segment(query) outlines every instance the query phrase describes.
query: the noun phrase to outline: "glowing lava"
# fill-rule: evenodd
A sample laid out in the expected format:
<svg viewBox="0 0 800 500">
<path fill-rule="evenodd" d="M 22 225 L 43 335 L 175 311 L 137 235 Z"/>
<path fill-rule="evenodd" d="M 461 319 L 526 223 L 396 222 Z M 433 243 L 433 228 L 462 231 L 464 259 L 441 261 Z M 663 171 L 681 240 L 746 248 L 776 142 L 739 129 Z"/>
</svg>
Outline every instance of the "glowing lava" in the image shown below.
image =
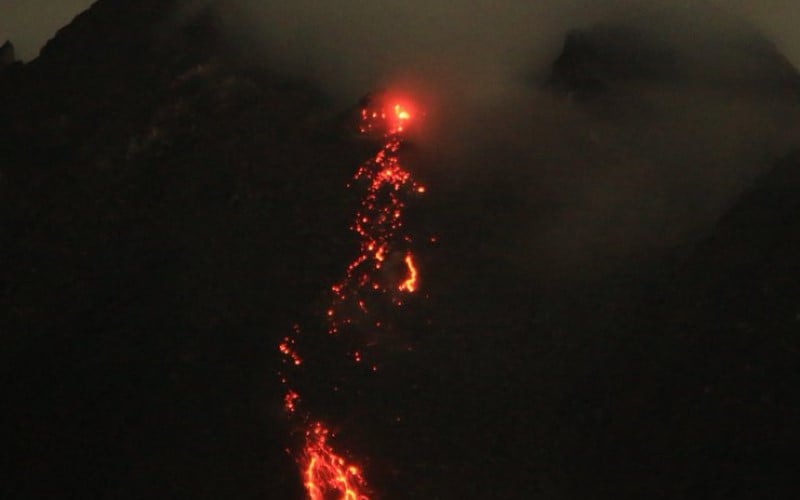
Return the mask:
<svg viewBox="0 0 800 500">
<path fill-rule="evenodd" d="M 310 500 L 323 500 L 334 498 L 345 500 L 369 500 L 365 493 L 366 483 L 359 468 L 346 462 L 344 458 L 338 456 L 327 443 L 327 438 L 330 431 L 318 422 L 312 425 L 310 429 L 306 431 L 306 443 L 303 456 L 304 468 L 304 483 Z"/>
<path fill-rule="evenodd" d="M 417 287 L 417 280 L 418 272 L 413 260 L 413 256 L 409 253 L 405 258 L 404 262 L 405 262 L 408 268 L 409 274 L 407 279 L 401 283 L 398 287 L 400 291 L 406 291 L 412 293 L 416 291 Z"/>
<path fill-rule="evenodd" d="M 402 144 L 402 135 L 412 118 L 411 111 L 401 103 L 372 109 L 366 107 L 361 110 L 361 132 L 370 135 L 381 133 L 384 144 L 372 159 L 361 166 L 354 175 L 354 184 L 363 184 L 365 192 L 351 228 L 360 238 L 360 252 L 347 267 L 344 279 L 332 287 L 334 295 L 333 307 L 329 311 L 329 334 L 339 333 L 343 327 L 357 324 L 359 315 L 368 313 L 370 309 L 367 304 L 379 296 L 395 290 L 410 292 L 416 291 L 417 270 L 413 262 L 413 256 L 409 248 L 412 241 L 411 236 L 402 232 L 404 224 L 403 217 L 407 200 L 410 196 L 423 194 L 426 188 L 414 181 L 410 172 L 405 169 L 400 162 L 398 153 Z M 386 273 L 376 273 L 391 261 L 397 268 L 398 260 L 388 258 L 397 252 L 406 253 L 404 261 L 409 270 L 409 278 L 393 283 L 398 271 Z"/>
<path fill-rule="evenodd" d="M 371 316 L 372 305 L 381 300 L 397 306 L 403 303 L 394 296 L 400 293 L 413 293 L 419 289 L 418 270 L 411 248 L 412 237 L 403 232 L 406 203 L 410 197 L 425 193 L 426 189 L 414 181 L 410 172 L 404 169 L 399 160 L 402 136 L 413 117 L 412 109 L 400 103 L 373 102 L 361 109 L 360 132 L 380 139 L 383 145 L 374 157 L 359 167 L 351 183 L 365 191 L 350 228 L 359 237 L 359 253 L 347 266 L 342 280 L 331 287 L 332 301 L 326 312 L 329 334 L 340 334 L 366 328 L 379 329 L 386 322 Z M 361 469 L 335 452 L 328 441 L 331 434 L 327 426 L 299 409 L 300 395 L 292 388 L 286 375 L 282 373 L 282 381 L 286 387 L 284 410 L 305 429 L 305 444 L 298 458 L 308 496 L 311 500 L 368 500 L 367 487 Z M 291 335 L 283 339 L 278 347 L 289 370 L 298 367 L 304 362 L 294 347 L 296 339 L 302 332 L 296 324 Z M 366 354 L 361 349 L 346 353 L 355 363 L 360 363 Z M 374 363 L 371 371 L 378 370 Z"/>
</svg>

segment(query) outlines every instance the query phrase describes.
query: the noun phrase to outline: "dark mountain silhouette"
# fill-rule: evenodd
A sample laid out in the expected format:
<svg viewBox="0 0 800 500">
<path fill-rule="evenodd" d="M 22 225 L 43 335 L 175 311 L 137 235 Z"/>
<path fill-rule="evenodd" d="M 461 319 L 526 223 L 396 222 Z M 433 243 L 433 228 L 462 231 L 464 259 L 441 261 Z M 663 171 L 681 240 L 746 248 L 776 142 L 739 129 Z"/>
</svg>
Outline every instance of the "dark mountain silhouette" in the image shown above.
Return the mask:
<svg viewBox="0 0 800 500">
<path fill-rule="evenodd" d="M 569 419 L 568 428 L 580 428 L 574 446 L 585 445 L 583 460 L 592 471 L 586 473 L 588 483 L 603 497 L 635 498 L 652 493 L 661 498 L 747 498 L 760 495 L 791 499 L 794 472 L 790 457 L 800 435 L 785 419 L 800 410 L 800 399 L 795 392 L 798 315 L 798 222 L 797 218 L 800 163 L 796 152 L 781 160 L 736 203 L 702 242 L 663 279 L 642 287 L 634 309 L 611 307 L 613 316 L 592 333 L 604 332 L 596 344 L 615 343 L 606 354 L 593 355 L 577 376 L 574 399 L 568 402 L 566 414 L 585 416 Z M 615 300 L 593 299 L 607 308 Z"/>
<path fill-rule="evenodd" d="M 345 232 L 357 200 L 343 188 L 358 163 L 371 154 L 373 145 L 353 139 L 350 111 L 336 108 L 312 82 L 294 80 L 253 61 L 225 37 L 212 8 L 185 13 L 174 0 L 100 0 L 56 35 L 34 61 L 0 73 L 0 327 L 5 440 L 3 498 L 302 498 L 302 485 L 292 458 L 284 451 L 292 441 L 280 409 L 277 343 L 294 321 L 314 324 L 326 285 L 335 281 L 357 242 Z M 420 263 L 429 279 L 429 311 L 408 319 L 411 328 L 429 319 L 414 354 L 387 349 L 386 369 L 373 380 L 336 380 L 364 391 L 319 406 L 348 435 L 347 448 L 363 459 L 371 484 L 386 498 L 793 498 L 792 454 L 799 440 L 790 418 L 798 411 L 795 332 L 798 325 L 800 158 L 795 152 L 769 168 L 692 249 L 684 249 L 679 260 L 604 287 L 604 282 L 543 297 L 511 263 L 499 261 L 482 239 L 512 235 L 519 222 L 470 206 L 493 189 L 459 198 L 433 173 L 429 191 L 449 194 L 410 214 L 414 223 L 435 229 L 442 244 Z M 630 98 L 631 83 L 733 86 L 747 93 L 794 95 L 798 75 L 771 45 L 760 41 L 729 52 L 718 74 L 687 61 L 684 50 L 635 28 L 603 27 L 569 34 L 551 75 L 559 90 L 589 94 L 589 107 L 611 95 Z M 330 382 L 312 373 L 309 384 Z"/>
<path fill-rule="evenodd" d="M 592 29 L 572 31 L 568 34 L 561 54 L 554 63 L 551 82 L 556 85 L 579 90 L 603 89 L 609 81 L 625 79 L 675 80 L 682 77 L 674 51 L 669 46 L 650 39 L 647 34 L 634 28 L 623 26 L 597 26 Z"/>
<path fill-rule="evenodd" d="M 730 205 L 718 222 L 673 263 L 665 263 L 647 279 L 617 295 L 607 289 L 580 294 L 590 310 L 600 310 L 597 325 L 586 329 L 599 339 L 584 341 L 596 350 L 574 375 L 575 391 L 566 404 L 567 428 L 581 428 L 573 437 L 573 447 L 585 446 L 582 459 L 572 458 L 584 469 L 587 485 L 575 488 L 573 497 L 632 498 L 746 498 L 762 495 L 778 498 L 791 498 L 792 469 L 790 455 L 800 436 L 785 420 L 800 409 L 800 400 L 790 388 L 799 378 L 792 368 L 797 352 L 798 306 L 800 270 L 798 256 L 800 158 L 796 151 L 766 164 L 750 187 Z M 671 97 L 663 101 L 644 96 L 676 91 L 703 96 L 696 117 L 714 109 L 706 105 L 709 99 L 720 99 L 720 103 L 780 101 L 780 109 L 792 110 L 779 119 L 782 130 L 798 126 L 796 100 L 800 92 L 800 75 L 769 41 L 748 27 L 728 30 L 723 38 L 691 39 L 691 44 L 670 38 L 654 23 L 602 25 L 569 33 L 548 84 L 558 92 L 577 97 L 584 109 L 610 120 L 629 119 L 658 128 L 667 108 L 686 104 Z M 609 342 L 616 346 L 601 355 Z M 684 26 L 693 34 L 691 21 Z M 641 119 L 649 114 L 657 119 Z"/>
<path fill-rule="evenodd" d="M 16 59 L 14 45 L 10 41 L 6 41 L 0 48 L 0 71 L 16 62 Z"/>
<path fill-rule="evenodd" d="M 319 295 L 321 277 L 332 273 L 336 256 L 351 249 L 339 228 L 348 227 L 341 189 L 359 155 L 315 89 L 236 60 L 236 54 L 228 52 L 209 12 L 181 21 L 175 18 L 174 1 L 98 1 L 46 45 L 40 57 L 13 73 L 0 75 L 0 156 L 2 212 L 2 305 L 4 427 L 6 434 L 4 498 L 299 498 L 301 486 L 292 459 L 283 452 L 289 442 L 279 408 L 277 339 Z"/>
<path fill-rule="evenodd" d="M 792 65 L 777 49 L 774 44 L 751 26 L 707 4 L 699 2 L 689 8 L 677 6 L 673 9 L 665 9 L 656 3 L 618 24 L 608 23 L 571 31 L 567 36 L 562 52 L 553 65 L 551 83 L 569 89 L 585 91 L 612 87 L 616 83 L 632 80 L 657 82 L 661 84 L 715 87 L 764 93 L 789 93 L 796 97 L 800 92 L 800 76 Z"/>
</svg>

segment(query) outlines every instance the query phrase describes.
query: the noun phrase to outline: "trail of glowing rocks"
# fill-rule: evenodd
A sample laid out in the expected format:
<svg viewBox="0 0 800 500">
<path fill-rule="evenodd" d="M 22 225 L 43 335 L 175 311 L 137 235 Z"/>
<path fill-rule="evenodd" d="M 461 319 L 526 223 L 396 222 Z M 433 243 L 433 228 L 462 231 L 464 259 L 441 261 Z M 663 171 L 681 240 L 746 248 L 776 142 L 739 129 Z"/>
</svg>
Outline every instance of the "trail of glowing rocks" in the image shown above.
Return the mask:
<svg viewBox="0 0 800 500">
<path fill-rule="evenodd" d="M 412 114 L 399 103 L 387 108 L 361 109 L 361 134 L 382 134 L 384 145 L 372 159 L 359 167 L 354 177 L 354 183 L 365 184 L 365 193 L 350 229 L 358 235 L 360 240 L 360 254 L 347 266 L 343 280 L 331 287 L 333 295 L 327 314 L 328 334 L 335 335 L 357 322 L 355 314 L 365 317 L 369 314 L 367 299 L 382 296 L 397 306 L 403 305 L 396 293 L 414 293 L 419 288 L 418 271 L 412 252 L 407 248 L 402 262 L 407 273 L 399 282 L 392 283 L 393 274 L 380 272 L 391 256 L 401 250 L 395 247 L 410 247 L 411 237 L 401 233 L 405 204 L 403 200 L 414 193 L 423 194 L 426 188 L 414 182 L 410 173 L 401 166 L 398 156 L 403 134 Z M 282 374 L 281 382 L 285 385 L 284 410 L 293 419 L 299 419 L 305 430 L 305 443 L 297 459 L 300 466 L 308 498 L 312 500 L 368 500 L 368 489 L 361 468 L 349 462 L 332 448 L 327 439 L 334 435 L 324 423 L 299 410 L 301 397 L 291 386 L 286 374 Z M 300 333 L 300 326 L 295 324 L 292 334 L 284 338 L 278 347 L 288 367 L 299 367 L 304 361 L 295 349 L 295 340 Z M 346 353 L 358 364 L 364 357 L 360 351 Z M 376 321 L 371 326 L 379 329 L 383 323 Z"/>
</svg>

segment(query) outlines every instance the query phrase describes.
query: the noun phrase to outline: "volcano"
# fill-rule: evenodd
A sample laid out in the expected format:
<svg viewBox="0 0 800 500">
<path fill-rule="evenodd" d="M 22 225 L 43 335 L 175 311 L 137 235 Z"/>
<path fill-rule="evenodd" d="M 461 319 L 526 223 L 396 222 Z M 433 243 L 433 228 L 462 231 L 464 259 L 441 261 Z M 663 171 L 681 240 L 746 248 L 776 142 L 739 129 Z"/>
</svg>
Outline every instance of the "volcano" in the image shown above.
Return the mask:
<svg viewBox="0 0 800 500">
<path fill-rule="evenodd" d="M 796 139 L 800 75 L 766 38 L 749 27 L 721 40 L 716 33 L 688 46 L 638 18 L 570 30 L 546 77 L 526 89 L 546 93 L 558 116 L 548 123 L 501 134 L 487 126 L 478 161 L 494 168 L 514 156 L 518 141 L 545 144 L 532 155 L 547 168 L 501 169 L 456 179 L 445 163 L 453 159 L 427 143 L 403 145 L 419 196 L 402 206 L 415 248 L 402 242 L 385 255 L 358 231 L 352 214 L 374 214 L 351 184 L 385 178 L 352 173 L 385 146 L 382 138 L 361 134 L 363 103 L 341 104 L 314 78 L 299 78 L 260 60 L 227 30 L 212 1 L 188 8 L 174 0 L 100 0 L 57 33 L 36 59 L 22 64 L 4 47 L 0 57 L 0 329 L 6 437 L 3 498 L 305 498 L 308 490 L 293 451 L 303 444 L 284 414 L 302 405 L 331 426 L 310 429 L 362 472 L 375 498 L 794 498 L 793 456 L 800 438 L 791 418 L 800 408 L 796 363 L 800 289 L 800 142 Z M 388 260 L 377 279 L 405 303 L 391 326 L 358 333 L 357 351 L 347 340 L 312 342 L 293 329 L 328 331 L 331 285 L 343 284 L 342 270 L 364 251 L 370 266 Z M 290 393 L 278 374 L 288 354 L 304 390 Z M 639 217 L 636 235 L 624 222 Z M 389 180 L 407 186 L 394 169 Z"/>
</svg>

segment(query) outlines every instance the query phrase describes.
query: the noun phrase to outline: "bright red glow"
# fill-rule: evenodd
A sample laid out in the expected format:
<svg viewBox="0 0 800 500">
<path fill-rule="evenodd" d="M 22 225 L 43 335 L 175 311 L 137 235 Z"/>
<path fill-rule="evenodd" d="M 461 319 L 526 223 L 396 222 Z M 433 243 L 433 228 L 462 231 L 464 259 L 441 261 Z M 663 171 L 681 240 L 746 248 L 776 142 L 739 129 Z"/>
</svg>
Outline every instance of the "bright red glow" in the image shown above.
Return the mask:
<svg viewBox="0 0 800 500">
<path fill-rule="evenodd" d="M 403 109 L 401 105 L 397 104 L 394 108 L 397 119 L 401 121 L 406 121 L 410 119 L 411 117 L 410 113 L 407 110 Z"/>
<path fill-rule="evenodd" d="M 415 115 L 414 106 L 407 99 L 393 99 L 384 95 L 375 101 L 371 102 L 368 108 L 362 109 L 361 114 L 362 122 L 360 128 L 362 133 L 373 133 L 399 134 L 405 132 L 407 126 L 414 119 Z"/>
</svg>

